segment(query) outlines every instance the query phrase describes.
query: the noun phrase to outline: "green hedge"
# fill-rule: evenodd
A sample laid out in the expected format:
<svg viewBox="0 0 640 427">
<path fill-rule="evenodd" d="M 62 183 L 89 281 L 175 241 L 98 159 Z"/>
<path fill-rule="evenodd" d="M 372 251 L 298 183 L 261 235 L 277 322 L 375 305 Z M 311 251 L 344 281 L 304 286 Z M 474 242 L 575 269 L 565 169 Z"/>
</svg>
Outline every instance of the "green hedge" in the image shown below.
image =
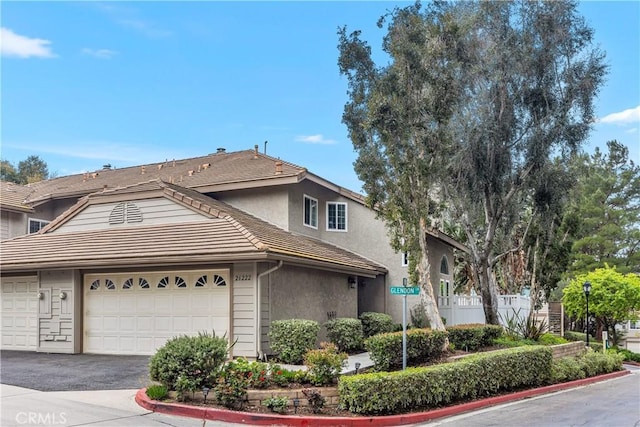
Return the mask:
<svg viewBox="0 0 640 427">
<path fill-rule="evenodd" d="M 412 329 L 407 331 L 407 365 L 411 366 L 432 360 L 440 356 L 443 352 L 444 346 L 447 336 L 447 331 L 433 331 L 429 329 Z M 402 332 L 394 332 L 392 333 L 379 334 L 365 339 L 365 347 L 368 352 L 376 370 L 383 371 L 402 366 Z"/>
<path fill-rule="evenodd" d="M 276 352 L 280 361 L 287 364 L 301 364 L 305 353 L 310 350 L 315 348 L 320 326 L 318 322 L 312 320 L 298 319 L 289 319 L 287 320 L 278 320 L 271 322 L 269 334 L 270 344 L 271 349 Z"/>
<path fill-rule="evenodd" d="M 393 332 L 395 327 L 392 317 L 388 314 L 375 312 L 365 312 L 360 315 L 360 319 L 362 323 L 364 337 L 367 338 L 379 334 Z"/>
<path fill-rule="evenodd" d="M 487 347 L 493 345 L 493 341 L 501 336 L 503 331 L 502 327 L 498 325 L 474 324 L 463 324 L 452 326 L 446 328 L 449 334 L 449 342 L 454 345 L 456 349 L 468 351 L 474 351 L 480 348 Z"/>
<path fill-rule="evenodd" d="M 410 368 L 403 371 L 372 373 L 340 377 L 338 388 L 342 407 L 357 414 L 375 415 L 400 413 L 409 410 L 442 406 L 456 401 L 492 395 L 502 391 L 548 383 L 551 377 L 552 361 L 552 352 L 550 348 L 541 346 L 532 346 L 504 350 L 468 357 L 456 362 L 416 368 Z"/>
<path fill-rule="evenodd" d="M 327 337 L 329 341 L 336 345 L 339 351 L 350 353 L 361 351 L 364 344 L 363 330 L 361 320 L 353 318 L 338 318 L 324 323 L 327 330 Z"/>
<path fill-rule="evenodd" d="M 570 381 L 621 370 L 624 356 L 613 351 L 605 353 L 588 350 L 585 354 L 579 357 L 564 357 L 553 361 L 551 383 L 557 383 Z"/>
</svg>

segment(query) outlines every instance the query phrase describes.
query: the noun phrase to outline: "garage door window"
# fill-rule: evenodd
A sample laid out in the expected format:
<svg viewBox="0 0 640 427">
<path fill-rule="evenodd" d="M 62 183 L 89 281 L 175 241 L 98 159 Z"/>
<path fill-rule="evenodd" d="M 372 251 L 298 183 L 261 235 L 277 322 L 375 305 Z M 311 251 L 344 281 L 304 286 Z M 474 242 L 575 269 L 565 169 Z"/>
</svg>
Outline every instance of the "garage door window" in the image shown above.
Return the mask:
<svg viewBox="0 0 640 427">
<path fill-rule="evenodd" d="M 100 280 L 94 280 L 90 286 L 90 290 L 95 290 L 99 289 L 100 285 Z"/>
<path fill-rule="evenodd" d="M 167 287 L 169 284 L 169 278 L 170 277 L 166 276 L 159 280 L 157 287 L 160 288 L 167 288 Z"/>
<path fill-rule="evenodd" d="M 128 278 L 123 284 L 122 288 L 125 289 L 131 289 L 133 286 L 133 278 Z"/>
<path fill-rule="evenodd" d="M 205 287 L 207 283 L 207 277 L 208 276 L 204 275 L 200 277 L 196 280 L 195 286 L 197 288 Z"/>
<path fill-rule="evenodd" d="M 112 280 L 108 279 L 105 280 L 105 285 L 106 289 L 110 290 L 114 290 L 116 289 L 116 285 L 115 284 Z"/>
<path fill-rule="evenodd" d="M 182 277 L 176 275 L 175 280 L 176 287 L 181 288 L 186 288 L 187 286 L 186 282 L 185 281 Z"/>
<path fill-rule="evenodd" d="M 141 277 L 140 279 L 139 277 L 139 284 L 140 288 L 145 289 L 149 289 L 149 283 L 146 279 Z"/>
<path fill-rule="evenodd" d="M 213 282 L 214 286 L 218 287 L 222 287 L 226 286 L 226 282 L 224 278 L 223 277 L 218 275 L 214 275 L 213 280 Z"/>
</svg>

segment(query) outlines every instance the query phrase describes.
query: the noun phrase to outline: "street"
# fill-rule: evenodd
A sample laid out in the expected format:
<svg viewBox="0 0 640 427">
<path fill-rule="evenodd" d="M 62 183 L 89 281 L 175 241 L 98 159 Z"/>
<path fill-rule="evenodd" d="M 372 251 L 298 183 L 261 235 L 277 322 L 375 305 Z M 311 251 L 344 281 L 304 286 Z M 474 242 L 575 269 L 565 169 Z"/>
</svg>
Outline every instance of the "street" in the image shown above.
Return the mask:
<svg viewBox="0 0 640 427">
<path fill-rule="evenodd" d="M 640 427 L 640 368 L 628 367 L 633 373 L 616 379 L 525 400 L 514 402 L 418 425 L 422 427 L 432 426 L 455 427 L 486 427 L 490 426 L 543 427 L 591 426 L 596 427 Z"/>
</svg>

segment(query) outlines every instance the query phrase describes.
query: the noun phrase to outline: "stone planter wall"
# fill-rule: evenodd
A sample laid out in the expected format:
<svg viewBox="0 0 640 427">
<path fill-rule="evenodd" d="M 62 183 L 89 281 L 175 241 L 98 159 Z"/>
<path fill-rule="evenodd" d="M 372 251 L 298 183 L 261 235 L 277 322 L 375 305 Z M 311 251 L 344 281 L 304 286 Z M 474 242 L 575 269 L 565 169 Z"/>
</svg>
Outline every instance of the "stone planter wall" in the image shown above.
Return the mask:
<svg viewBox="0 0 640 427">
<path fill-rule="evenodd" d="M 252 389 L 248 391 L 248 404 L 258 406 L 260 406 L 264 400 L 273 397 L 287 397 L 289 400 L 289 405 L 293 407 L 293 399 L 298 398 L 300 406 L 308 406 L 308 402 L 306 397 L 302 392 L 303 389 L 278 389 L 258 390 Z M 325 407 L 336 407 L 339 402 L 339 397 L 337 387 L 314 387 L 312 388 L 317 389 L 326 400 Z"/>
<path fill-rule="evenodd" d="M 557 359 L 565 357 L 575 357 L 581 355 L 585 352 L 585 343 L 581 341 L 575 341 L 577 342 L 572 342 L 550 346 L 553 352 L 553 358 Z"/>
</svg>

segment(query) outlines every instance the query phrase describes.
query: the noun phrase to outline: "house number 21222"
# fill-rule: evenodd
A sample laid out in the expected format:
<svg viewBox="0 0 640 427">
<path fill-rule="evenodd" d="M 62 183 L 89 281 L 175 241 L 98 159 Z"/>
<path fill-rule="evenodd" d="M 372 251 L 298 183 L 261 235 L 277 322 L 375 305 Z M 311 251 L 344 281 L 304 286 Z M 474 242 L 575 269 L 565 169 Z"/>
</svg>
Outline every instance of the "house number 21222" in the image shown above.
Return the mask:
<svg viewBox="0 0 640 427">
<path fill-rule="evenodd" d="M 237 281 L 247 281 L 251 280 L 252 276 L 251 274 L 239 274 L 234 276 L 234 280 Z"/>
</svg>

